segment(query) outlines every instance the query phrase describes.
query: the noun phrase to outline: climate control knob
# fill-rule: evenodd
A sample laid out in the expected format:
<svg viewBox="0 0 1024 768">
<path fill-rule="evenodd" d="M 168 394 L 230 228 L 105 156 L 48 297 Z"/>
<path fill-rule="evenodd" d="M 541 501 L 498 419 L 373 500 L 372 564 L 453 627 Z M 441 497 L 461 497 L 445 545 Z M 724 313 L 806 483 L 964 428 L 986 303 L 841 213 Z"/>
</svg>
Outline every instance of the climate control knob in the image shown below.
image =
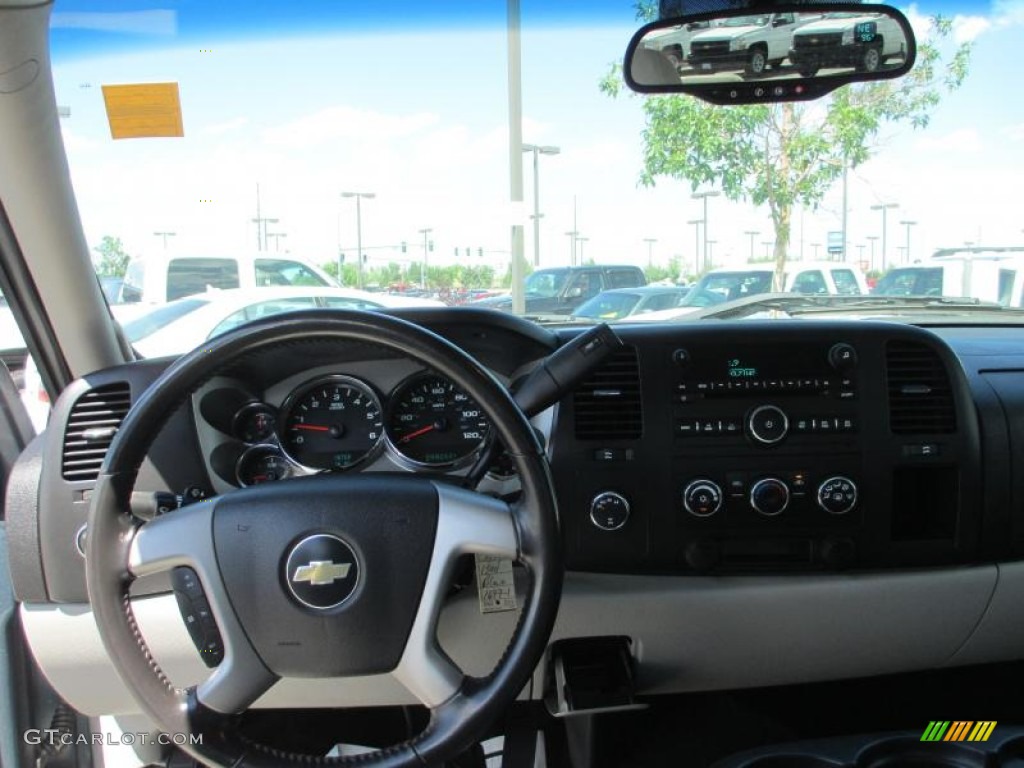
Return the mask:
<svg viewBox="0 0 1024 768">
<path fill-rule="evenodd" d="M 630 506 L 628 500 L 620 494 L 610 491 L 606 491 L 595 496 L 591 502 L 590 509 L 590 517 L 593 524 L 598 528 L 605 531 L 615 531 L 620 529 L 627 523 L 630 513 Z"/>
<path fill-rule="evenodd" d="M 683 492 L 683 504 L 687 512 L 698 517 L 708 517 L 718 512 L 722 504 L 722 490 L 715 482 L 705 479 L 698 479 L 688 483 Z"/>
<path fill-rule="evenodd" d="M 840 515 L 848 513 L 856 506 L 858 499 L 858 492 L 855 482 L 844 476 L 834 476 L 827 479 L 819 486 L 817 499 L 820 507 L 825 511 L 834 515 Z"/>
<path fill-rule="evenodd" d="M 759 513 L 766 516 L 775 516 L 780 514 L 787 508 L 790 498 L 790 492 L 788 486 L 781 480 L 774 478 L 765 478 L 755 483 L 752 487 L 750 493 L 750 505 Z"/>
<path fill-rule="evenodd" d="M 752 439 L 758 443 L 769 446 L 777 444 L 784 439 L 788 431 L 788 419 L 784 411 L 773 405 L 762 405 L 750 412 L 747 421 L 748 432 Z"/>
</svg>

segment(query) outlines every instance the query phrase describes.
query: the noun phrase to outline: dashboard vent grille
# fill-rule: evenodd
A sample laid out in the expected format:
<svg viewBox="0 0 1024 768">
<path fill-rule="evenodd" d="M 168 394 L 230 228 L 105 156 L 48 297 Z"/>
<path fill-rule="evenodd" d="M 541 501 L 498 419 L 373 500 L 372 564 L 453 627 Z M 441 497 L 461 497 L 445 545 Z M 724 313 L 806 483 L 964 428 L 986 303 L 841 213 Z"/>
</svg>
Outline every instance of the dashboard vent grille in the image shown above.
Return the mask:
<svg viewBox="0 0 1024 768">
<path fill-rule="evenodd" d="M 636 350 L 632 347 L 625 347 L 614 354 L 586 380 L 574 392 L 575 438 L 584 440 L 639 439 L 642 433 L 642 409 L 639 368 Z"/>
<path fill-rule="evenodd" d="M 130 391 L 127 383 L 115 383 L 91 390 L 82 395 L 71 408 L 64 435 L 62 463 L 62 476 L 66 481 L 95 481 L 108 449 L 130 407 Z"/>
<path fill-rule="evenodd" d="M 947 370 L 937 353 L 928 346 L 918 343 L 899 341 L 889 341 L 886 351 L 889 406 L 891 431 L 896 434 L 929 434 L 954 432 L 956 428 L 956 416 L 951 386 Z"/>
</svg>

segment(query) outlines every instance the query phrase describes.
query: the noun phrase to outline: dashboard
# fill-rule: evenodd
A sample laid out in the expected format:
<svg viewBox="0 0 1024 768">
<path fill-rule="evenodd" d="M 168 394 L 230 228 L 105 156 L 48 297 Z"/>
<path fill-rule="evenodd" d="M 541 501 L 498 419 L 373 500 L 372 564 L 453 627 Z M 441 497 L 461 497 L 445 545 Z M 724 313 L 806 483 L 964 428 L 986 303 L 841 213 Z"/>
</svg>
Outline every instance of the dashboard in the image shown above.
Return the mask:
<svg viewBox="0 0 1024 768">
<path fill-rule="evenodd" d="M 920 328 L 886 322 L 796 320 L 618 326 L 624 347 L 534 422 L 547 450 L 558 501 L 567 573 L 555 638 L 628 636 L 636 653 L 638 693 L 650 693 L 790 683 L 1017 658 L 1024 643 L 1024 618 L 1017 609 L 1024 583 L 1024 350 L 1018 328 Z M 244 486 L 322 472 L 417 472 L 458 480 L 478 472 L 487 493 L 515 495 L 517 482 L 488 449 L 491 425 L 473 401 L 427 367 L 365 344 L 309 341 L 246 360 L 206 383 L 169 418 L 140 472 L 136 488 L 167 508 Z M 73 384 L 56 403 L 50 427 L 23 455 L 8 485 L 8 516 L 15 586 L 33 653 L 55 688 L 85 713 L 135 711 L 124 690 L 89 687 L 87 672 L 110 671 L 91 622 L 80 547 L 93 481 L 120 418 L 171 361 L 150 360 L 97 373 Z M 545 328 L 494 311 L 449 309 L 396 312 L 450 339 L 511 387 L 578 330 Z M 472 588 L 452 592 L 438 631 L 446 651 L 469 671 L 490 669 L 514 623 L 516 614 L 482 614 Z M 141 616 L 163 640 L 164 667 L 195 676 L 202 670 L 164 582 L 136 583 Z M 380 678 L 343 690 L 284 679 L 259 702 L 269 707 L 404 703 L 403 694 Z M 545 682 L 540 669 L 530 696 L 541 696 Z M 78 652 L 56 638 L 78 637 Z"/>
</svg>

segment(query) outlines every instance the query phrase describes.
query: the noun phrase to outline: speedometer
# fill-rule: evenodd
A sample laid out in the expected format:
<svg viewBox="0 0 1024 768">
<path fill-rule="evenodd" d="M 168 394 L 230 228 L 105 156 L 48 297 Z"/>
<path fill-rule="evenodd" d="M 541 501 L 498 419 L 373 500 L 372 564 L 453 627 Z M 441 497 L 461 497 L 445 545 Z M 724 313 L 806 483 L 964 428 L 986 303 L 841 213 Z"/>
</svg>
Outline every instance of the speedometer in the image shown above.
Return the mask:
<svg viewBox="0 0 1024 768">
<path fill-rule="evenodd" d="M 407 460 L 419 466 L 442 467 L 457 464 L 471 456 L 482 444 L 489 430 L 489 421 L 480 408 L 470 397 L 447 378 L 434 374 L 423 374 L 411 378 L 398 387 L 390 399 L 387 420 L 387 437 L 392 447 Z"/>
<path fill-rule="evenodd" d="M 370 456 L 380 444 L 383 434 L 382 408 L 377 397 L 365 383 L 347 376 L 335 375 L 311 381 L 297 390 L 286 400 L 284 411 L 285 415 L 281 437 L 284 449 L 294 461 L 303 466 L 315 469 L 338 470 L 352 467 Z"/>
</svg>

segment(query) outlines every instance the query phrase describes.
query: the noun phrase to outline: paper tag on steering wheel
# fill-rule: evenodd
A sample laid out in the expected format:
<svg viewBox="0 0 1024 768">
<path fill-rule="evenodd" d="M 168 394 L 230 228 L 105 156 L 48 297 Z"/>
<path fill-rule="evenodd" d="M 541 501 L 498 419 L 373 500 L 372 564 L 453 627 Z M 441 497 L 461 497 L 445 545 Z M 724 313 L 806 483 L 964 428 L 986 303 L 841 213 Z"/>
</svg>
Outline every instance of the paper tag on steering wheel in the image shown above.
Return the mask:
<svg viewBox="0 0 1024 768">
<path fill-rule="evenodd" d="M 498 612 L 511 611 L 517 608 L 512 560 L 497 556 L 476 554 L 476 579 L 480 609 L 483 614 Z"/>
</svg>

